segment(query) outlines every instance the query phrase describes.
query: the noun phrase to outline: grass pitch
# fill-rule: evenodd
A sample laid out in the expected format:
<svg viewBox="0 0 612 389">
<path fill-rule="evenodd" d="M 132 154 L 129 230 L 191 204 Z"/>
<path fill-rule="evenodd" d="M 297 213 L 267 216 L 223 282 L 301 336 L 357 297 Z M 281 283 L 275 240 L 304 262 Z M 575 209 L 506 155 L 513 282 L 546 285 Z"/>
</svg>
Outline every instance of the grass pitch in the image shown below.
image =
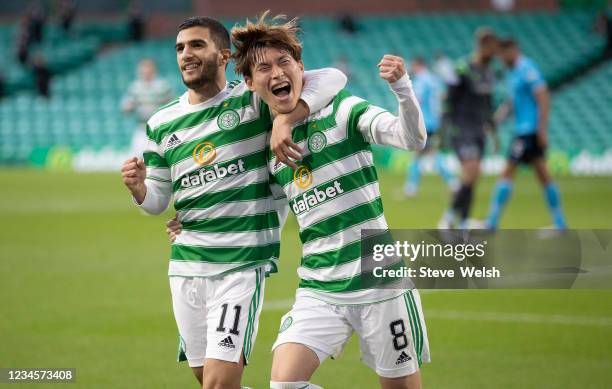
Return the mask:
<svg viewBox="0 0 612 389">
<path fill-rule="evenodd" d="M 172 213 L 157 217 L 144 216 L 133 205 L 117 174 L 84 174 L 2 169 L 0 256 L 0 367 L 76 367 L 77 381 L 73 388 L 197 388 L 188 366 L 176 363 L 177 333 L 172 313 L 166 272 L 169 249 L 163 225 Z M 484 290 L 468 291 L 422 292 L 433 362 L 422 369 L 425 388 L 612 388 L 612 290 Z M 271 359 L 270 348 L 275 338 L 281 316 L 289 309 L 297 283 L 296 269 L 300 250 L 295 220 L 290 219 L 284 229 L 280 273 L 267 281 L 266 300 L 251 365 L 246 368 L 243 384 L 259 389 L 268 387 Z M 448 192 L 438 177 L 425 177 L 418 197 L 408 200 L 401 198 L 403 177 L 382 174 L 381 185 L 388 222 L 392 228 L 434 228 L 448 201 Z M 608 178 L 563 178 L 559 182 L 569 225 L 574 228 L 612 228 L 612 181 Z M 542 194 L 532 176 L 519 175 L 512 199 L 502 221 L 502 228 L 536 228 L 551 224 Z M 377 388 L 377 376 L 359 361 L 358 343 L 353 338 L 340 359 L 323 363 L 312 381 L 327 388 Z M 477 191 L 474 215 L 484 217 L 494 179 L 484 179 Z M 39 387 L 27 383 L 19 387 Z"/>
</svg>

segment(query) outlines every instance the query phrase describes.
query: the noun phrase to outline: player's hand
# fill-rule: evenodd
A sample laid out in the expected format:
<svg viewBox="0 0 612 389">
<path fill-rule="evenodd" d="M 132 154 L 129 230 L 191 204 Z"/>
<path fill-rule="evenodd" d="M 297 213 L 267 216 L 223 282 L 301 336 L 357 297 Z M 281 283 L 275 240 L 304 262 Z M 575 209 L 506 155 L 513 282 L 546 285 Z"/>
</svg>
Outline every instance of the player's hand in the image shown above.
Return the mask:
<svg viewBox="0 0 612 389">
<path fill-rule="evenodd" d="M 138 203 L 142 203 L 144 199 L 146 192 L 145 180 L 146 176 L 146 168 L 143 160 L 136 157 L 133 157 L 124 162 L 121 170 L 123 182 L 130 191 Z"/>
<path fill-rule="evenodd" d="M 278 115 L 275 119 L 273 123 L 272 133 L 270 142 L 270 146 L 272 151 L 276 157 L 277 163 L 284 163 L 294 169 L 297 169 L 297 165 L 291 160 L 301 160 L 303 151 L 298 145 L 293 142 L 292 135 L 292 126 L 286 115 Z"/>
<path fill-rule="evenodd" d="M 547 132 L 545 131 L 540 130 L 539 132 L 538 130 L 536 137 L 538 144 L 542 149 L 546 149 L 548 145 L 548 141 Z"/>
<path fill-rule="evenodd" d="M 384 79 L 389 83 L 393 83 L 397 81 L 406 74 L 406 70 L 404 60 L 400 57 L 392 55 L 384 55 L 378 65 L 380 77 Z"/>
<path fill-rule="evenodd" d="M 166 232 L 168 235 L 171 242 L 175 242 L 177 236 L 181 233 L 182 229 L 182 225 L 178 220 L 177 216 L 173 217 L 175 218 L 169 220 L 166 224 Z"/>
</svg>

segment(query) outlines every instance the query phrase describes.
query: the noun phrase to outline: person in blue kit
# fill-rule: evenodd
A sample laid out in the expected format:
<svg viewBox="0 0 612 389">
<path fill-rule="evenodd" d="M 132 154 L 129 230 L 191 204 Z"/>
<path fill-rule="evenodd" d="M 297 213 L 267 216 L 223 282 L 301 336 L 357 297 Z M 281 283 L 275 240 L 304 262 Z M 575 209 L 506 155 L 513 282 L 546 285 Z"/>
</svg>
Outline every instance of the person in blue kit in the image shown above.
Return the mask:
<svg viewBox="0 0 612 389">
<path fill-rule="evenodd" d="M 427 67 L 425 60 L 421 57 L 416 57 L 411 61 L 413 88 L 416 97 L 421 107 L 427 132 L 427 142 L 425 148 L 421 151 L 417 153 L 414 159 L 408 168 L 404 190 L 404 194 L 408 197 L 412 197 L 416 195 L 418 191 L 421 175 L 421 161 L 423 156 L 431 154 L 434 159 L 434 167 L 452 191 L 457 185 L 456 180 L 446 165 L 443 156 L 437 152 L 437 148 L 438 138 L 434 135 L 440 127 L 441 123 L 441 103 L 443 90 L 441 82 Z"/>
<path fill-rule="evenodd" d="M 546 84 L 537 65 L 529 58 L 522 54 L 516 41 L 509 38 L 499 41 L 499 56 L 508 69 L 507 80 L 510 101 L 502 106 L 496 115 L 497 119 L 501 119 L 509 114 L 511 107 L 514 112 L 516 124 L 514 137 L 511 143 L 506 165 L 495 187 L 488 216 L 485 222 L 486 227 L 491 230 L 495 230 L 498 226 L 502 212 L 511 196 L 513 184 L 513 178 L 519 164 L 528 164 L 534 169 L 545 194 L 545 198 L 552 216 L 554 227 L 562 232 L 567 226 L 561 205 L 560 194 L 558 187 L 554 182 L 546 165 L 545 152 L 548 145 L 548 138 L 547 131 L 550 106 L 550 95 Z"/>
</svg>

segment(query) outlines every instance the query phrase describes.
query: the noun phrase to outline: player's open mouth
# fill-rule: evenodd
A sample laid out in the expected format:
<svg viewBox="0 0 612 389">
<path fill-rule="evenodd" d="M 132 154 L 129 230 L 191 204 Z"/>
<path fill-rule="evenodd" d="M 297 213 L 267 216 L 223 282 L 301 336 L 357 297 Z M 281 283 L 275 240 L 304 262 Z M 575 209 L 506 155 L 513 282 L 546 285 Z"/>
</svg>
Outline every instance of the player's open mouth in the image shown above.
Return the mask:
<svg viewBox="0 0 612 389">
<path fill-rule="evenodd" d="M 278 97 L 282 99 L 289 96 L 289 95 L 291 91 L 291 85 L 287 82 L 286 81 L 275 85 L 271 88 L 273 94 Z"/>
<path fill-rule="evenodd" d="M 184 64 L 182 69 L 185 71 L 189 71 L 194 70 L 200 67 L 200 63 L 193 62 L 185 65 Z"/>
</svg>

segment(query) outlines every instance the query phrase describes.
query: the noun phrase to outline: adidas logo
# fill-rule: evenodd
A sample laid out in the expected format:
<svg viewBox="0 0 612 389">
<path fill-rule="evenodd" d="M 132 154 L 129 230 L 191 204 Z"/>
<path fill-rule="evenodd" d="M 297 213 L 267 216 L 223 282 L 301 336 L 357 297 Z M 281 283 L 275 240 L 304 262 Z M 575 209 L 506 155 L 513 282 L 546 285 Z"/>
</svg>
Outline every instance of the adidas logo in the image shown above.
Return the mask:
<svg viewBox="0 0 612 389">
<path fill-rule="evenodd" d="M 173 134 L 170 138 L 166 146 L 167 149 L 178 145 L 182 142 L 181 141 L 176 134 Z"/>
<path fill-rule="evenodd" d="M 231 336 L 228 336 L 220 341 L 218 344 L 221 348 L 222 347 L 229 349 L 235 349 L 235 345 L 233 343 Z"/>
<path fill-rule="evenodd" d="M 402 351 L 402 352 L 399 356 L 395 364 L 398 365 L 409 361 L 413 359 L 404 351 Z"/>
</svg>

